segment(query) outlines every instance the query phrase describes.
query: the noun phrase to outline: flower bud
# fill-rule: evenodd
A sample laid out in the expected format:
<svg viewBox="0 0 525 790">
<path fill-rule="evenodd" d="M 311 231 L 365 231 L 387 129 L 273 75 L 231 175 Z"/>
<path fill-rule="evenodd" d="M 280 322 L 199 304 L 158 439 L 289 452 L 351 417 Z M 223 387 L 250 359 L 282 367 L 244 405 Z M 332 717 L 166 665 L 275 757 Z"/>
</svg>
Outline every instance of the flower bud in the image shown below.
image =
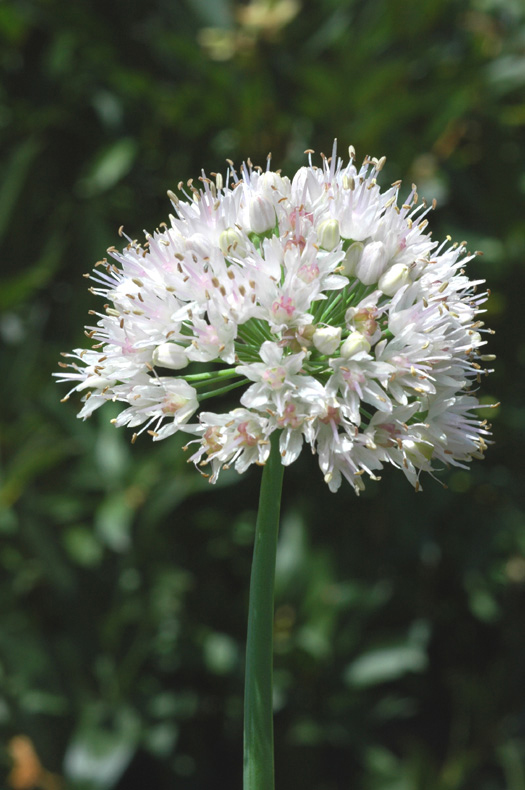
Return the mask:
<svg viewBox="0 0 525 790">
<path fill-rule="evenodd" d="M 172 343 L 167 342 L 160 345 L 153 350 L 152 361 L 155 366 L 157 366 L 176 370 L 185 368 L 190 363 L 186 354 L 186 349 L 182 346 Z"/>
<path fill-rule="evenodd" d="M 302 338 L 306 339 L 308 341 L 312 341 L 314 335 L 317 330 L 317 325 L 312 323 L 304 326 L 298 330 L 298 334 Z"/>
<path fill-rule="evenodd" d="M 273 191 L 277 191 L 282 195 L 288 195 L 290 190 L 289 187 L 289 179 L 281 177 L 279 174 L 273 171 L 266 171 L 260 175 L 256 187 L 264 193 L 271 194 L 270 190 Z"/>
<path fill-rule="evenodd" d="M 248 223 L 250 231 L 259 234 L 272 229 L 275 225 L 276 221 L 276 213 L 273 204 L 267 199 L 257 195 L 250 203 L 248 209 Z"/>
<path fill-rule="evenodd" d="M 387 265 L 387 258 L 385 246 L 382 242 L 371 242 L 365 246 L 360 259 L 357 264 L 356 269 L 356 275 L 363 284 L 370 285 L 378 282 Z"/>
<path fill-rule="evenodd" d="M 349 358 L 360 352 L 366 352 L 370 351 L 371 346 L 367 339 L 359 332 L 355 331 L 350 334 L 345 340 L 341 346 L 340 352 L 342 357 Z"/>
<path fill-rule="evenodd" d="M 247 253 L 247 250 L 244 238 L 235 228 L 230 227 L 220 233 L 218 241 L 220 248 L 224 256 L 235 255 L 241 257 L 245 257 Z"/>
<path fill-rule="evenodd" d="M 339 244 L 340 236 L 339 224 L 337 220 L 333 219 L 329 219 L 320 223 L 317 229 L 317 238 L 319 247 L 330 252 Z"/>
<path fill-rule="evenodd" d="M 405 440 L 403 443 L 403 449 L 408 459 L 413 462 L 417 466 L 425 466 L 431 459 L 434 452 L 434 448 L 432 444 L 426 441 L 421 441 Z"/>
<path fill-rule="evenodd" d="M 319 352 L 326 355 L 330 355 L 334 353 L 340 344 L 341 338 L 341 327 L 320 327 L 315 330 L 312 340 L 314 345 Z"/>
<path fill-rule="evenodd" d="M 349 247 L 341 264 L 341 274 L 342 274 L 348 277 L 354 276 L 356 271 L 356 267 L 361 256 L 364 246 L 362 242 L 354 242 Z"/>
<path fill-rule="evenodd" d="M 403 286 L 410 282 L 409 268 L 403 264 L 397 263 L 383 273 L 379 279 L 378 287 L 386 296 L 392 296 Z"/>
</svg>

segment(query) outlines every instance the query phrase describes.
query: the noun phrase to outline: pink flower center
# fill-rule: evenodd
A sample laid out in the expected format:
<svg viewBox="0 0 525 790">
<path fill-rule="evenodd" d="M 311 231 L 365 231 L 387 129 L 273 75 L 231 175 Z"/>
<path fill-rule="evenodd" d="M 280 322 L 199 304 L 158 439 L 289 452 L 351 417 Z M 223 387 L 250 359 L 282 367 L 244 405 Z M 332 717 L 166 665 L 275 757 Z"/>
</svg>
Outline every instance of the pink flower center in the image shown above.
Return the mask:
<svg viewBox="0 0 525 790">
<path fill-rule="evenodd" d="M 222 445 L 220 441 L 220 428 L 217 426 L 213 426 L 208 428 L 205 432 L 203 437 L 206 445 L 206 452 L 210 454 L 218 452 L 222 449 Z"/>
<path fill-rule="evenodd" d="M 173 393 L 168 393 L 165 397 L 163 401 L 162 412 L 167 415 L 174 414 L 187 403 L 187 398 L 177 394 Z"/>
<path fill-rule="evenodd" d="M 293 300 L 289 297 L 282 296 L 272 304 L 272 311 L 277 321 L 278 320 L 285 320 L 291 318 L 295 311 L 295 306 Z"/>
<path fill-rule="evenodd" d="M 240 423 L 237 429 L 238 433 L 241 438 L 242 442 L 245 446 L 251 447 L 256 445 L 258 441 L 258 437 L 253 435 L 249 433 L 248 425 L 249 425 L 248 421 L 243 421 L 245 422 Z"/>
<path fill-rule="evenodd" d="M 342 377 L 350 390 L 356 390 L 361 393 L 361 386 L 365 381 L 365 376 L 362 372 L 358 371 L 345 369 L 341 371 L 342 373 Z"/>
<path fill-rule="evenodd" d="M 289 216 L 291 225 L 294 230 L 297 223 L 300 218 L 304 218 L 310 222 L 313 222 L 313 215 L 311 212 L 307 212 L 304 206 L 302 205 L 293 209 Z"/>
<path fill-rule="evenodd" d="M 378 445 L 384 447 L 390 447 L 394 442 L 395 444 L 397 438 L 400 434 L 398 427 L 392 423 L 388 423 L 384 424 L 381 424 L 377 426 L 374 436 L 374 442 Z"/>
<path fill-rule="evenodd" d="M 125 355 L 130 355 L 135 353 L 135 350 L 131 342 L 127 336 L 122 346 L 122 353 Z"/>
<path fill-rule="evenodd" d="M 377 329 L 377 323 L 376 319 L 377 313 L 377 309 L 373 307 L 371 308 L 361 308 L 353 317 L 353 321 L 356 328 L 359 331 L 366 337 L 372 337 Z"/>
<path fill-rule="evenodd" d="M 333 423 L 336 424 L 340 424 L 340 415 L 339 408 L 329 405 L 326 409 L 326 413 L 324 417 L 320 417 L 319 420 L 325 424 Z"/>
<path fill-rule="evenodd" d="M 310 264 L 305 264 L 300 267 L 298 271 L 298 275 L 301 280 L 306 283 L 310 283 L 317 279 L 319 275 L 319 266 L 315 263 Z"/>
<path fill-rule="evenodd" d="M 412 367 L 411 364 L 406 355 L 395 355 L 390 360 L 391 364 L 395 366 L 396 370 L 390 375 L 389 379 L 392 381 L 399 377 L 404 376 L 408 370 Z"/>
<path fill-rule="evenodd" d="M 297 235 L 287 241 L 284 247 L 285 251 L 298 247 L 301 253 L 303 251 L 306 245 L 306 241 L 303 235 Z"/>
<path fill-rule="evenodd" d="M 273 389 L 276 390 L 280 389 L 283 385 L 286 378 L 286 371 L 284 367 L 280 366 L 265 370 L 261 378 Z"/>
<path fill-rule="evenodd" d="M 202 344 L 218 345 L 220 341 L 216 328 L 213 326 L 209 325 L 201 329 L 196 330 L 196 334 L 197 333 Z"/>
<path fill-rule="evenodd" d="M 277 418 L 278 425 L 282 428 L 288 426 L 294 429 L 300 427 L 303 421 L 301 417 L 297 415 L 296 410 L 296 406 L 292 403 L 288 403 L 285 407 L 282 415 Z"/>
</svg>

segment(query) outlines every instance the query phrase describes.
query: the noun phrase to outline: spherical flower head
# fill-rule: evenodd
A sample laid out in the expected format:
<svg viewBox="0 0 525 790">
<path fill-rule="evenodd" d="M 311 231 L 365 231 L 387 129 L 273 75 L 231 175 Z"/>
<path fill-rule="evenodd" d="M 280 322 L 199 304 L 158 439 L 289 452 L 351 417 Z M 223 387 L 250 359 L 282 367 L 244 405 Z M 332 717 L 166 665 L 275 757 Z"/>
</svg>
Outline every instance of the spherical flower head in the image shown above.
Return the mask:
<svg viewBox="0 0 525 790">
<path fill-rule="evenodd" d="M 92 292 L 103 298 L 104 307 L 86 333 L 94 345 L 64 355 L 62 379 L 83 396 L 79 417 L 86 418 L 107 401 L 123 404 L 114 424 L 138 429 L 132 439 L 147 431 L 156 442 L 182 430 L 191 435 L 191 461 L 214 483 L 224 467 L 243 472 L 251 465 L 267 462 L 271 435 L 277 431 L 283 465 L 293 464 L 306 443 L 316 453 L 324 479 L 334 492 L 345 478 L 359 494 L 366 476 L 376 481 L 385 463 L 399 468 L 416 488 L 420 488 L 420 474 L 453 465 L 463 467 L 485 450 L 490 426 L 476 417 L 477 389 L 484 363 L 494 359 L 483 351 L 488 331 L 477 317 L 487 294 L 465 274 L 465 264 L 474 257 L 462 245 L 433 241 L 426 228 L 431 207 L 419 199 L 415 188 L 403 195 L 400 181 L 382 192 L 377 181 L 385 160 L 366 158 L 359 168 L 352 148 L 347 162 L 337 156 L 335 143 L 331 157 L 314 166 L 312 158 L 290 179 L 267 166 L 265 171 L 246 164 L 212 180 L 202 173 L 202 188 L 169 195 L 175 211 L 170 224 L 147 235 L 144 245 L 130 238 L 121 252 L 112 247 L 94 269 Z"/>
</svg>

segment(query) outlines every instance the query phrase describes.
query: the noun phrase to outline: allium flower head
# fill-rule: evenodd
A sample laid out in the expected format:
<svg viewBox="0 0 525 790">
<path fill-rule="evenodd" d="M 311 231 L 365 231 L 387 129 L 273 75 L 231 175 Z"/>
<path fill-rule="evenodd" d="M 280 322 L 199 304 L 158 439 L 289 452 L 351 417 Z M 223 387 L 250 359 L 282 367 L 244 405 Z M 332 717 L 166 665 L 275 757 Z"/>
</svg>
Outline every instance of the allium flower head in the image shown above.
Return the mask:
<svg viewBox="0 0 525 790">
<path fill-rule="evenodd" d="M 376 181 L 385 159 L 366 159 L 358 169 L 352 147 L 347 165 L 336 154 L 335 143 L 332 157 L 318 166 L 301 167 L 291 180 L 270 169 L 270 158 L 265 172 L 249 163 L 211 181 L 203 172 L 200 187 L 178 185 L 184 200 L 169 192 L 176 215 L 141 244 L 131 238 L 121 253 L 112 247 L 91 276 L 96 285 L 90 291 L 104 298 L 104 310 L 87 333 L 94 346 L 68 354 L 61 379 L 75 383 L 72 390 L 83 392 L 82 419 L 107 401 L 119 401 L 125 406 L 113 423 L 145 431 L 158 441 L 181 430 L 193 435 L 191 460 L 215 483 L 222 468 L 233 465 L 241 473 L 252 463 L 264 464 L 269 454 L 271 433 L 278 431 L 283 465 L 294 462 L 306 442 L 317 455 L 326 483 L 335 492 L 344 476 L 359 493 L 365 474 L 374 479 L 386 462 L 398 466 L 417 489 L 420 473 L 452 464 L 462 467 L 483 453 L 488 426 L 474 415 L 479 403 L 475 393 L 482 363 L 494 358 L 482 354 L 484 325 L 477 318 L 487 294 L 465 275 L 464 266 L 472 257 L 462 244 L 432 241 L 426 217 L 432 207 L 419 200 L 415 187 L 400 200 L 401 181 L 382 192 Z M 234 389 L 240 400 L 234 409 L 223 411 L 224 404 L 230 405 Z"/>
</svg>

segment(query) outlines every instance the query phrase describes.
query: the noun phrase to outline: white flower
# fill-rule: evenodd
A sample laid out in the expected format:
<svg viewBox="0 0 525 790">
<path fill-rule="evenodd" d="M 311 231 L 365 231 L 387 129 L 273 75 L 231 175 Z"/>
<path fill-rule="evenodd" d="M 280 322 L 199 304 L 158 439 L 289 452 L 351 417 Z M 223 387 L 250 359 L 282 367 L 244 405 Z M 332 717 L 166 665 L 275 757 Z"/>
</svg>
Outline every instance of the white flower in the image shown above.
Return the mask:
<svg viewBox="0 0 525 790">
<path fill-rule="evenodd" d="M 301 168 L 291 180 L 268 168 L 265 173 L 243 164 L 239 177 L 232 166 L 225 179 L 202 179 L 202 188 L 179 197 L 169 192 L 175 212 L 170 225 L 147 236 L 144 246 L 130 238 L 122 253 L 113 248 L 94 271 L 92 292 L 104 299 L 104 309 L 85 330 L 94 347 L 65 354 L 60 378 L 82 395 L 81 417 L 85 419 L 108 400 L 124 404 L 114 425 L 138 428 L 158 441 L 180 430 L 191 434 L 192 460 L 215 483 L 222 468 L 232 466 L 241 473 L 251 465 L 267 462 L 271 433 L 278 431 L 282 464 L 294 463 L 305 443 L 316 453 L 324 479 L 333 491 L 346 479 L 359 493 L 367 476 L 374 479 L 385 464 L 397 466 L 417 489 L 420 473 L 451 465 L 463 467 L 484 452 L 490 427 L 474 415 L 480 404 L 475 393 L 483 364 L 494 359 L 483 350 L 488 331 L 477 318 L 486 297 L 479 281 L 469 281 L 463 267 L 472 258 L 461 245 L 434 242 L 425 227 L 430 206 L 418 202 L 415 188 L 400 200 L 400 181 L 382 193 L 376 181 L 385 159 L 366 159 L 359 169 L 354 163 L 354 151 L 345 165 L 334 148 L 331 158 Z M 214 394 L 234 399 L 222 412 L 204 411 Z"/>
<path fill-rule="evenodd" d="M 175 370 L 185 368 L 190 363 L 185 348 L 175 343 L 163 343 L 155 348 L 152 355 L 152 359 L 153 365 Z"/>
<path fill-rule="evenodd" d="M 364 246 L 361 242 L 353 242 L 347 250 L 341 266 L 342 273 L 349 278 L 355 276 L 356 268 L 361 256 Z"/>
<path fill-rule="evenodd" d="M 374 241 L 369 243 L 365 246 L 359 259 L 356 265 L 355 273 L 358 279 L 365 285 L 371 285 L 378 282 L 381 276 L 385 270 L 388 262 L 385 245 L 380 241 Z"/>
<path fill-rule="evenodd" d="M 234 228 L 229 227 L 220 233 L 218 240 L 219 247 L 222 253 L 226 258 L 228 257 L 235 256 L 243 258 L 247 255 L 248 249 L 244 238 L 239 231 Z"/>
<path fill-rule="evenodd" d="M 247 226 L 252 233 L 261 234 L 273 228 L 275 224 L 276 212 L 274 207 L 270 200 L 262 196 L 258 195 L 249 201 L 247 216 Z"/>
<path fill-rule="evenodd" d="M 318 243 L 321 248 L 330 251 L 337 247 L 340 241 L 340 233 L 338 220 L 330 219 L 321 222 L 317 229 Z"/>
<path fill-rule="evenodd" d="M 342 328 L 338 327 L 326 326 L 328 327 L 318 327 L 313 334 L 312 340 L 315 347 L 322 355 L 330 355 L 334 354 L 340 344 L 341 340 Z"/>
<path fill-rule="evenodd" d="M 386 296 L 392 296 L 402 287 L 410 282 L 409 267 L 400 263 L 396 263 L 381 275 L 378 282 L 378 287 Z"/>
<path fill-rule="evenodd" d="M 358 331 L 354 331 L 346 338 L 341 347 L 340 353 L 342 358 L 347 359 L 362 352 L 366 353 L 370 351 L 371 347 L 370 343 L 362 333 Z"/>
</svg>

